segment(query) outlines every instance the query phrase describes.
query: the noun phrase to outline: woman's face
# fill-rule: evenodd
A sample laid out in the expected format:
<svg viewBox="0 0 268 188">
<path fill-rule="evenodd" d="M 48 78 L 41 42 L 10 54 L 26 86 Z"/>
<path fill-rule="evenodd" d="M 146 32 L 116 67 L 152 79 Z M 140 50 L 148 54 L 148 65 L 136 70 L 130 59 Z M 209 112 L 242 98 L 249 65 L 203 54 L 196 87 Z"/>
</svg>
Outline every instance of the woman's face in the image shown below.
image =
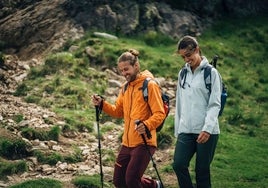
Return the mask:
<svg viewBox="0 0 268 188">
<path fill-rule="evenodd" d="M 178 51 L 179 53 L 186 63 L 188 63 L 193 70 L 197 67 L 198 67 L 201 61 L 201 57 L 199 53 L 199 47 L 195 47 L 197 48 L 194 48 L 190 50 L 186 48 L 187 49 L 181 49 Z"/>
<path fill-rule="evenodd" d="M 137 62 L 133 65 L 130 64 L 129 61 L 123 61 L 118 63 L 118 69 L 122 76 L 124 76 L 127 82 L 130 82 L 135 80 L 137 75 L 139 71 L 139 63 Z"/>
</svg>

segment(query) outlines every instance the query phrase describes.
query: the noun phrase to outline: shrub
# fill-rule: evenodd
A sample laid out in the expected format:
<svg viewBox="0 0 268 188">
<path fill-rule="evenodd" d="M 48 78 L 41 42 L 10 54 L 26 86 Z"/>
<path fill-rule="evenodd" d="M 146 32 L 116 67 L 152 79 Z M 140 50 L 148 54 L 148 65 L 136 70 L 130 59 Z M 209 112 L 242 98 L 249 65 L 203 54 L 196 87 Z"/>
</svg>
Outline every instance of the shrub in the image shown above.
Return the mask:
<svg viewBox="0 0 268 188">
<path fill-rule="evenodd" d="M 82 151 L 80 149 L 76 149 L 74 154 L 65 156 L 64 158 L 64 162 L 65 161 L 69 163 L 74 163 L 81 162 L 83 160 Z"/>
<path fill-rule="evenodd" d="M 36 155 L 38 162 L 39 162 L 43 164 L 55 165 L 58 161 L 63 161 L 63 159 L 62 155 L 58 154 L 60 153 L 55 153 L 55 152 L 48 154 L 50 153 L 46 153 L 39 151 L 35 151 L 34 154 L 35 157 Z"/>
<path fill-rule="evenodd" d="M 59 137 L 61 131 L 59 126 L 53 126 L 49 132 L 48 133 L 48 137 L 51 141 L 52 140 L 58 141 Z"/>
<path fill-rule="evenodd" d="M 27 171 L 27 165 L 25 161 L 12 162 L 8 162 L 0 161 L 0 179 L 3 178 L 4 178 L 9 175 L 11 175 L 17 173 L 22 173 L 26 171 Z"/>
<path fill-rule="evenodd" d="M 0 141 L 0 155 L 8 159 L 14 160 L 15 159 L 20 159 L 26 157 L 30 155 L 30 152 L 26 149 L 30 147 L 27 143 L 22 140 L 16 140 L 12 141 L 7 139 L 3 139 L 1 140 Z"/>
<path fill-rule="evenodd" d="M 19 85 L 14 93 L 14 96 L 26 96 L 28 91 L 29 91 L 29 89 L 25 83 L 23 83 Z"/>
<path fill-rule="evenodd" d="M 63 187 L 61 182 L 57 180 L 46 178 L 42 178 L 40 179 L 32 180 L 28 180 L 19 184 L 9 187 L 12 188 L 49 188 L 47 187 L 56 188 L 61 188 Z"/>
<path fill-rule="evenodd" d="M 27 103 L 34 103 L 38 104 L 41 99 L 41 97 L 34 95 L 30 95 L 26 97 L 25 100 Z"/>
<path fill-rule="evenodd" d="M 72 65 L 75 60 L 72 54 L 71 53 L 64 52 L 60 53 L 54 54 L 50 56 L 46 59 L 45 64 L 42 70 L 42 75 L 49 75 L 54 74 L 60 71 L 60 70 L 69 69 Z"/>
<path fill-rule="evenodd" d="M 54 126 L 48 131 L 44 131 L 38 130 L 31 128 L 28 127 L 23 129 L 22 128 L 21 135 L 24 137 L 30 140 L 33 140 L 38 139 L 43 141 L 46 140 L 53 140 L 58 141 L 59 135 L 61 131 L 59 126 Z"/>
<path fill-rule="evenodd" d="M 38 150 L 34 151 L 34 156 L 36 156 L 39 163 L 45 164 L 54 165 L 59 161 L 63 162 L 74 163 L 81 162 L 83 159 L 81 151 L 82 150 L 76 149 L 75 153 L 71 154 L 68 154 L 65 156 L 59 153 L 55 152 L 50 153 L 41 151 Z"/>
<path fill-rule="evenodd" d="M 75 60 L 72 54 L 71 53 L 63 52 L 61 53 L 54 54 L 50 56 L 45 60 L 45 64 L 41 67 L 39 67 L 31 69 L 29 76 L 29 78 L 33 80 L 38 78 L 43 77 L 47 75 L 51 75 L 72 67 L 72 66 L 75 61 Z"/>
<path fill-rule="evenodd" d="M 82 176 L 78 176 L 73 179 L 72 182 L 76 187 L 91 188 L 97 188 L 101 187 L 100 176 L 98 175 L 89 176 L 87 175 L 80 175 Z"/>
<path fill-rule="evenodd" d="M 16 123 L 17 123 L 21 122 L 24 118 L 22 114 L 18 114 L 14 116 L 13 119 Z"/>
</svg>

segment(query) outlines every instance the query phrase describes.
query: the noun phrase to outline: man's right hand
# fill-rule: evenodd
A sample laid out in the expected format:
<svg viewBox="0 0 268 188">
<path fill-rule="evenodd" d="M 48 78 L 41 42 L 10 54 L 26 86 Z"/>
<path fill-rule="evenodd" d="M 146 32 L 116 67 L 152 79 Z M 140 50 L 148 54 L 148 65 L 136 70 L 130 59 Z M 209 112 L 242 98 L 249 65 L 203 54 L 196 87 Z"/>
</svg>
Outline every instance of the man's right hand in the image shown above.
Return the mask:
<svg viewBox="0 0 268 188">
<path fill-rule="evenodd" d="M 92 95 L 92 102 L 94 106 L 100 106 L 103 99 L 100 95 L 96 94 Z"/>
</svg>

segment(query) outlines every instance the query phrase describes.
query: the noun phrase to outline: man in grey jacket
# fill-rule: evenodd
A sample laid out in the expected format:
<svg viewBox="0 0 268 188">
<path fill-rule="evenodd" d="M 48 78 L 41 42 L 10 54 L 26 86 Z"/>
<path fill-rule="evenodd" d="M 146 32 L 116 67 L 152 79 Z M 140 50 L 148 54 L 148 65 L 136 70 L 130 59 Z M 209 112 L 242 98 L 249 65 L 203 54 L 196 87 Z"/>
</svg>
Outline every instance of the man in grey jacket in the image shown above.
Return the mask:
<svg viewBox="0 0 268 188">
<path fill-rule="evenodd" d="M 220 132 L 218 120 L 218 116 L 221 105 L 221 78 L 218 72 L 215 68 L 212 68 L 211 73 L 211 92 L 206 88 L 204 80 L 204 67 L 209 66 L 209 63 L 205 56 L 202 56 L 197 40 L 193 37 L 189 36 L 185 36 L 178 42 L 178 52 L 186 63 L 185 66 L 187 71 L 183 81 L 181 80 L 179 72 L 176 99 L 175 124 L 175 135 L 177 138 L 176 146 L 174 156 L 173 168 L 177 176 L 180 188 L 194 188 L 188 169 L 192 157 L 196 154 L 195 172 L 196 174 L 196 184 L 198 188 L 211 188 L 210 169 L 210 165 L 212 161 L 218 140 L 218 136 Z"/>
</svg>

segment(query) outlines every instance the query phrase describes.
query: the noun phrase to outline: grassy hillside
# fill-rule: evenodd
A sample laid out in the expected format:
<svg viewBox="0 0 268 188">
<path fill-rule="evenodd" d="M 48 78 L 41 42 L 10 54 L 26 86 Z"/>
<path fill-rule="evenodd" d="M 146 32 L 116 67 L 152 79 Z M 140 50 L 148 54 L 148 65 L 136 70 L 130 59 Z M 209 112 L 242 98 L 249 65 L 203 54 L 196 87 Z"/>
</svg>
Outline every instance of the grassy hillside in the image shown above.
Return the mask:
<svg viewBox="0 0 268 188">
<path fill-rule="evenodd" d="M 237 20 L 227 18 L 216 23 L 205 31 L 198 39 L 203 53 L 210 60 L 215 53 L 220 56 L 218 68 L 228 88 L 228 99 L 223 116 L 219 118 L 222 131 L 212 167 L 212 180 L 214 187 L 227 188 L 249 188 L 263 188 L 268 187 L 268 166 L 267 162 L 268 150 L 268 143 L 267 139 L 268 133 L 268 117 L 267 113 L 268 105 L 268 62 L 266 56 L 268 49 L 268 16 Z M 101 70 L 103 66 L 113 68 L 119 55 L 129 48 L 134 48 L 140 51 L 140 58 L 142 69 L 148 69 L 156 75 L 177 80 L 178 71 L 184 63 L 180 57 L 175 54 L 177 41 L 150 31 L 145 36 L 121 37 L 117 40 L 111 40 L 94 37 L 90 31 L 81 41 L 68 41 L 62 52 L 48 56 L 44 66 L 33 69 L 25 82 L 18 87 L 15 95 L 24 97 L 26 101 L 33 102 L 52 109 L 65 118 L 71 128 L 79 130 L 87 129 L 92 132 L 95 113 L 90 103 L 90 96 L 94 93 L 103 94 L 107 84 L 107 78 L 103 72 L 95 72 L 91 67 Z M 159 167 L 162 176 L 170 175 L 174 176 L 169 163 Z M 167 122 L 166 134 L 173 135 L 173 116 Z M 171 187 L 177 187 L 177 182 L 165 182 Z M 66 51 L 72 46 L 77 46 L 73 52 Z M 91 56 L 85 53 L 86 48 L 91 50 Z M 190 170 L 194 171 L 192 162 Z M 173 151 L 169 154 L 172 158 Z"/>
</svg>

